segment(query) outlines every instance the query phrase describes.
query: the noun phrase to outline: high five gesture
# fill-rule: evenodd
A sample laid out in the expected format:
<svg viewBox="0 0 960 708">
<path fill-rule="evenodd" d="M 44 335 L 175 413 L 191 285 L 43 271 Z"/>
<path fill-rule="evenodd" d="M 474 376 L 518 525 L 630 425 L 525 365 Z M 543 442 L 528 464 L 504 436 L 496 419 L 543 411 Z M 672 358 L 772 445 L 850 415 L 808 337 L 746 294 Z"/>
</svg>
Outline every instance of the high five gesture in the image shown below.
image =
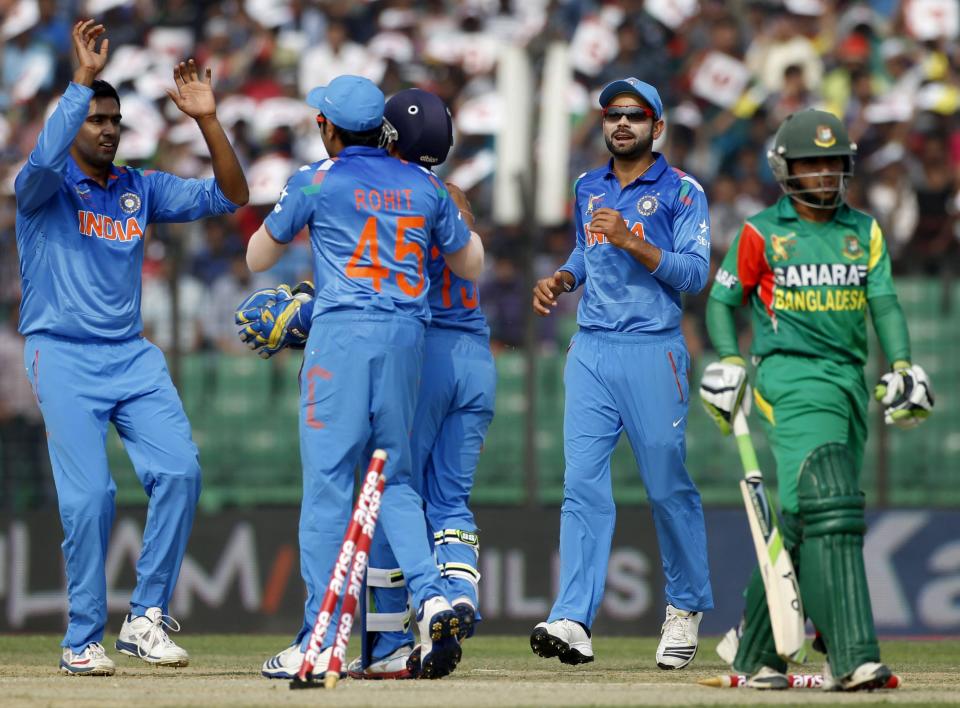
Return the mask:
<svg viewBox="0 0 960 708">
<path fill-rule="evenodd" d="M 102 24 L 94 24 L 94 19 L 77 22 L 74 26 L 72 32 L 72 42 L 77 65 L 74 73 L 73 82 L 87 86 L 90 86 L 99 73 L 103 70 L 108 58 L 109 39 L 104 38 L 100 44 L 99 52 L 95 48 L 97 41 L 106 30 Z"/>
<path fill-rule="evenodd" d="M 214 116 L 216 112 L 216 105 L 211 83 L 211 70 L 207 67 L 202 80 L 199 75 L 195 59 L 191 59 L 187 62 L 181 62 L 174 67 L 173 74 L 176 85 L 177 91 L 167 89 L 167 93 L 182 112 L 198 121 L 205 117 Z"/>
</svg>

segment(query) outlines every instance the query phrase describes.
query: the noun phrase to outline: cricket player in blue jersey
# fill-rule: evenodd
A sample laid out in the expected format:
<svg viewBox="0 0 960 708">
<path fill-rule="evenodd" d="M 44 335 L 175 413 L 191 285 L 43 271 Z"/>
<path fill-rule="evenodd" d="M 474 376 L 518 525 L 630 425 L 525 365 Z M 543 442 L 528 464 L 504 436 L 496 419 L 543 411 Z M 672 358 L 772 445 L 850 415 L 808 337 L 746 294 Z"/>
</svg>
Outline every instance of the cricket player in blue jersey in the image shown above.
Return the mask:
<svg viewBox="0 0 960 708">
<path fill-rule="evenodd" d="M 494 412 L 496 371 L 489 345 L 489 329 L 480 307 L 478 286 L 454 274 L 434 246 L 427 266 L 431 322 L 426 331 L 424 367 L 414 417 L 412 440 L 414 486 L 424 499 L 428 529 L 432 536 L 441 575 L 448 579 L 449 598 L 459 615 L 461 638 L 472 634 L 474 621 L 479 620 L 477 588 L 480 576 L 478 569 L 479 540 L 475 521 L 468 504 L 482 444 Z M 377 628 L 368 628 L 368 654 L 351 663 L 348 674 L 355 678 L 409 678 L 408 659 L 414 647 L 414 635 L 406 628 L 407 592 L 404 587 L 385 588 L 375 583 L 402 583 L 402 577 L 382 529 L 377 530 L 371 551 L 368 581 L 373 589 Z M 444 162 L 453 143 L 453 124 L 448 108 L 437 95 L 418 89 L 398 91 L 385 105 L 385 119 L 397 132 L 397 139 L 388 146 L 389 154 L 429 169 Z M 286 346 L 303 341 L 309 331 L 314 301 L 310 294 L 296 295 L 273 296 L 276 303 L 239 318 L 252 321 L 241 333 L 242 338 L 267 357 Z M 457 187 L 446 185 L 470 228 L 475 227 L 467 199 Z"/>
<path fill-rule="evenodd" d="M 168 92 L 180 111 L 196 120 L 210 149 L 215 179 L 196 180 L 114 166 L 121 121 L 119 97 L 111 85 L 95 79 L 108 59 L 108 39 L 97 43 L 105 29 L 89 20 L 75 24 L 71 38 L 78 65 L 71 83 L 42 130 L 35 147 L 16 179 L 16 234 L 23 295 L 18 329 L 25 337 L 25 368 L 44 418 L 63 529 L 69 607 L 68 628 L 62 644 L 61 672 L 77 675 L 111 675 L 116 668 L 101 644 L 107 615 L 105 561 L 114 513 L 115 484 L 109 472 L 105 444 L 108 423 L 114 423 L 149 499 L 142 549 L 137 565 L 137 584 L 115 647 L 121 652 L 158 665 L 185 666 L 189 654 L 170 640 L 163 627 L 180 628 L 167 612 L 190 532 L 200 488 L 198 456 L 187 419 L 160 350 L 142 337 L 140 305 L 144 233 L 151 222 L 181 222 L 233 211 L 249 199 L 241 167 L 217 118 L 209 71 L 202 81 L 192 60 L 173 69 L 177 90 Z"/>
<path fill-rule="evenodd" d="M 594 661 L 590 629 L 602 600 L 615 517 L 610 475 L 610 458 L 622 431 L 626 430 L 652 509 L 666 582 L 667 609 L 655 662 L 662 669 L 683 668 L 691 662 L 697 650 L 697 632 L 703 611 L 713 608 L 701 498 L 685 467 L 685 437 L 690 359 L 680 329 L 682 292 L 698 293 L 705 285 L 709 261 L 709 228 L 707 202 L 702 188 L 692 177 L 668 165 L 663 156 L 652 151 L 652 143 L 664 130 L 662 102 L 655 87 L 631 77 L 608 84 L 600 94 L 603 134 L 612 158 L 607 165 L 581 175 L 575 186 L 576 244 L 567 262 L 554 274 L 537 282 L 532 303 L 537 314 L 548 316 L 562 293 L 585 287 L 578 311 L 579 330 L 570 343 L 565 370 L 564 452 L 566 464 L 560 538 L 560 591 L 547 621 L 537 625 L 530 638 L 533 652 L 571 665 Z"/>
<path fill-rule="evenodd" d="M 419 676 L 436 679 L 452 672 L 460 658 L 459 617 L 447 598 L 447 584 L 441 577 L 429 545 L 421 497 L 415 490 L 410 438 L 424 351 L 424 332 L 429 319 L 427 266 L 431 248 L 436 247 L 453 273 L 474 281 L 483 269 L 483 248 L 478 236 L 472 233 L 440 181 L 418 166 L 392 159 L 384 148 L 384 94 L 367 79 L 343 75 L 308 94 L 307 103 L 317 109 L 323 141 L 330 158 L 301 168 L 287 183 L 275 208 L 251 239 L 246 258 L 252 271 L 266 270 L 278 260 L 284 248 L 304 226 L 309 227 L 317 286 L 301 379 L 300 440 L 305 479 L 299 533 L 302 572 L 308 591 L 303 624 L 294 644 L 264 663 L 264 675 L 286 678 L 297 672 L 350 515 L 354 471 L 368 447 L 387 450 L 386 485 L 379 521 L 417 606 L 422 648 Z M 321 672 L 330 654 L 326 652 L 313 673 Z"/>
</svg>

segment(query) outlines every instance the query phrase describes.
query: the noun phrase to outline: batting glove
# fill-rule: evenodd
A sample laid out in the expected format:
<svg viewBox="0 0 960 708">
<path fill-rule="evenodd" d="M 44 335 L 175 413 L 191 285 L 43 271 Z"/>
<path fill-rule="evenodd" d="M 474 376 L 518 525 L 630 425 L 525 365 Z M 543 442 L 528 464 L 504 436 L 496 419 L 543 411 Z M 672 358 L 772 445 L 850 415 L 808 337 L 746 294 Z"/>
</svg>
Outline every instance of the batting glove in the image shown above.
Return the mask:
<svg viewBox="0 0 960 708">
<path fill-rule="evenodd" d="M 700 387 L 700 396 L 706 410 L 719 427 L 723 435 L 728 435 L 732 429 L 732 421 L 738 410 L 742 407 L 745 415 L 750 413 L 750 390 L 744 361 L 739 357 L 725 357 L 722 361 L 709 364 L 704 371 Z"/>
<path fill-rule="evenodd" d="M 884 408 L 884 423 L 906 429 L 916 427 L 931 415 L 934 404 L 934 397 L 931 385 L 925 371 L 918 365 L 911 365 L 907 362 L 895 362 L 893 371 L 882 376 L 874 391 L 874 395 Z"/>
</svg>

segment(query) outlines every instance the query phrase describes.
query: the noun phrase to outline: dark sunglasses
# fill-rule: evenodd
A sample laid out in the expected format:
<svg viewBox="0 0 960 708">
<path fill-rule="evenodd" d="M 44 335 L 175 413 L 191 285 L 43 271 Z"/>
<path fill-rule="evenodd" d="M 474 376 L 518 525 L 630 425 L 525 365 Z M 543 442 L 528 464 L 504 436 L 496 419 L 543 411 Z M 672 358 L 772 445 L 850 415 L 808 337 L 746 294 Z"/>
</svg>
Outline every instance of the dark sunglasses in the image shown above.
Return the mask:
<svg viewBox="0 0 960 708">
<path fill-rule="evenodd" d="M 648 118 L 654 118 L 655 115 L 653 109 L 642 106 L 611 106 L 602 109 L 602 115 L 604 120 L 611 123 L 617 123 L 624 116 L 633 124 L 642 122 Z"/>
</svg>

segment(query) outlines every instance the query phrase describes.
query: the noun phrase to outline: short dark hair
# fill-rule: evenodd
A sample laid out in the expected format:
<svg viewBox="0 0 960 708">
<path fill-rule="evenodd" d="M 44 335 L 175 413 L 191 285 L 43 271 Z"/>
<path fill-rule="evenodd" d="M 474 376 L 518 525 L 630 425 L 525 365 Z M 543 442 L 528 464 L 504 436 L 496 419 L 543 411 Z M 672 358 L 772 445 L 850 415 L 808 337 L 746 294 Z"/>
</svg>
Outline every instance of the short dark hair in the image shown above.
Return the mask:
<svg viewBox="0 0 960 708">
<path fill-rule="evenodd" d="M 93 90 L 93 99 L 102 98 L 113 98 L 120 106 L 120 98 L 115 88 L 110 83 L 96 78 L 92 83 L 91 87 Z"/>
<path fill-rule="evenodd" d="M 380 147 L 382 126 L 366 131 L 352 131 L 341 128 L 334 124 L 335 129 L 339 135 L 340 139 L 344 146 Z"/>
</svg>

